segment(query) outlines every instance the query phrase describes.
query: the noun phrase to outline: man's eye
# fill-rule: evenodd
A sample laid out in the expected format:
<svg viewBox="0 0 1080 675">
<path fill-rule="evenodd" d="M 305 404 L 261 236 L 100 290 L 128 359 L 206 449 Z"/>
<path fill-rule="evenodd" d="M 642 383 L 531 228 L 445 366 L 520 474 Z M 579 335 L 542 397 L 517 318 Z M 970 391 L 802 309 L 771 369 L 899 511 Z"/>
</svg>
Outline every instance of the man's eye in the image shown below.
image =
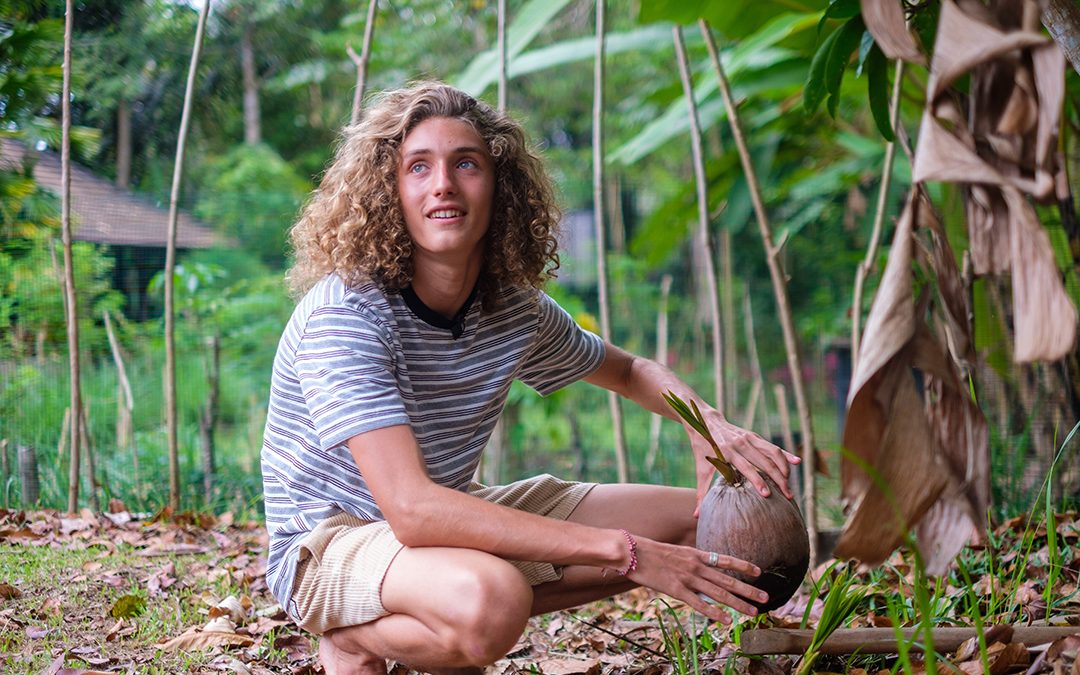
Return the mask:
<svg viewBox="0 0 1080 675">
<path fill-rule="evenodd" d="M 427 166 L 421 163 L 417 163 L 412 165 L 408 169 L 409 173 L 419 173 L 423 171 Z"/>
<path fill-rule="evenodd" d="M 478 164 L 474 161 L 470 159 L 466 159 L 459 162 L 459 167 L 467 169 L 478 169 Z"/>
</svg>

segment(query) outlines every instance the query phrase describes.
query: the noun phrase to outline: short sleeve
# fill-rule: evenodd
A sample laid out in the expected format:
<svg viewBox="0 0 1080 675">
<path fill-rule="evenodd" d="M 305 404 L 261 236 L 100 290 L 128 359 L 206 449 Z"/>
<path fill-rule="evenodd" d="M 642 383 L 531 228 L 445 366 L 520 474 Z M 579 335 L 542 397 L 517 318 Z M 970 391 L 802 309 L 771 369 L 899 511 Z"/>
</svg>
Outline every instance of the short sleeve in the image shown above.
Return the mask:
<svg viewBox="0 0 1080 675">
<path fill-rule="evenodd" d="M 323 449 L 336 447 L 355 435 L 380 428 L 409 423 L 396 378 L 394 351 L 386 328 L 366 317 L 354 308 L 337 305 L 320 307 L 310 315 L 295 353 L 295 367 L 312 422 Z"/>
<path fill-rule="evenodd" d="M 547 295 L 541 292 L 539 298 L 539 326 L 533 347 L 524 363 L 519 379 L 542 395 L 547 395 L 589 375 L 601 365 L 605 353 L 603 341 L 600 337 L 580 327 L 568 313 Z"/>
</svg>

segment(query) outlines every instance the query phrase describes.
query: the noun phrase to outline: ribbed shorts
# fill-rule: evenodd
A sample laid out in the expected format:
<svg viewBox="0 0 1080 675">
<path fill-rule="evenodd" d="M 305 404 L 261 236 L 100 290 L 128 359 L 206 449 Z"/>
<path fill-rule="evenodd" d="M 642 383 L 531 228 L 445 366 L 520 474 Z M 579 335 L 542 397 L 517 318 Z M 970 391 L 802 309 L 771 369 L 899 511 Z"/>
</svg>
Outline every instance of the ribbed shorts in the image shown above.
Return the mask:
<svg viewBox="0 0 1080 675">
<path fill-rule="evenodd" d="M 293 600 L 298 611 L 300 627 L 315 634 L 321 634 L 331 629 L 370 622 L 388 614 L 381 601 L 381 587 L 388 568 L 403 547 L 385 521 L 366 521 L 342 512 L 323 521 L 305 538 L 300 548 L 300 558 L 293 584 Z M 470 494 L 500 505 L 565 521 L 595 484 L 565 481 L 545 474 L 502 486 L 487 487 L 479 484 L 470 485 Z M 561 568 L 544 562 L 510 561 L 533 586 L 561 579 Z"/>
</svg>

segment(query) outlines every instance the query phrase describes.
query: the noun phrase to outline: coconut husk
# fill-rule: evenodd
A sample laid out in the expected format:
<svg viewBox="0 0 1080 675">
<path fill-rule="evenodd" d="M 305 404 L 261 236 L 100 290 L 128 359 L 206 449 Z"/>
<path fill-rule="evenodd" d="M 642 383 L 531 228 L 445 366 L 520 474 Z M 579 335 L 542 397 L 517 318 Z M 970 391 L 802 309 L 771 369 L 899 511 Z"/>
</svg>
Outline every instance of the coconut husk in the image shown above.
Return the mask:
<svg viewBox="0 0 1080 675">
<path fill-rule="evenodd" d="M 766 478 L 770 487 L 770 497 L 764 497 L 748 482 L 730 486 L 721 476 L 712 486 L 702 501 L 697 528 L 697 547 L 752 562 L 763 571 L 756 579 L 736 573 L 732 576 L 767 592 L 770 598 L 764 603 L 754 603 L 760 611 L 768 611 L 784 605 L 799 588 L 809 567 L 809 542 L 805 522 L 797 505 L 785 497 L 776 485 Z"/>
</svg>

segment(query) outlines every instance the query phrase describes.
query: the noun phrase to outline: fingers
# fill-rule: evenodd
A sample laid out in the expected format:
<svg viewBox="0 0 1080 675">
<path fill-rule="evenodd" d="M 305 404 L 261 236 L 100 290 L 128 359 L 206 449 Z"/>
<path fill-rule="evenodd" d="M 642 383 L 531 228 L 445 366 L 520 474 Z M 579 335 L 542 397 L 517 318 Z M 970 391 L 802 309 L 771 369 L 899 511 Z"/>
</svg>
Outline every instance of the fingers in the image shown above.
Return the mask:
<svg viewBox="0 0 1080 675">
<path fill-rule="evenodd" d="M 720 570 L 736 571 L 755 577 L 761 572 L 757 567 L 749 563 L 729 556 L 706 552 L 701 552 L 704 557 L 704 568 L 700 570 L 700 575 L 688 586 L 693 592 L 693 600 L 686 600 L 696 609 L 716 620 L 729 625 L 731 618 L 717 606 L 724 605 L 749 616 L 756 616 L 759 610 L 750 602 L 765 603 L 768 599 L 767 593 L 749 584 L 739 580 Z M 712 611 L 705 611 L 702 607 L 706 607 Z M 694 603 L 700 601 L 701 607 Z"/>
<path fill-rule="evenodd" d="M 763 470 L 790 500 L 793 496 L 788 484 L 789 464 L 797 463 L 799 458 L 784 451 L 777 446 L 767 441 L 757 434 L 746 430 L 735 428 L 725 439 L 730 450 L 729 459 L 742 474 L 747 477 L 762 496 L 768 496 L 771 491 L 759 472 Z"/>
</svg>

